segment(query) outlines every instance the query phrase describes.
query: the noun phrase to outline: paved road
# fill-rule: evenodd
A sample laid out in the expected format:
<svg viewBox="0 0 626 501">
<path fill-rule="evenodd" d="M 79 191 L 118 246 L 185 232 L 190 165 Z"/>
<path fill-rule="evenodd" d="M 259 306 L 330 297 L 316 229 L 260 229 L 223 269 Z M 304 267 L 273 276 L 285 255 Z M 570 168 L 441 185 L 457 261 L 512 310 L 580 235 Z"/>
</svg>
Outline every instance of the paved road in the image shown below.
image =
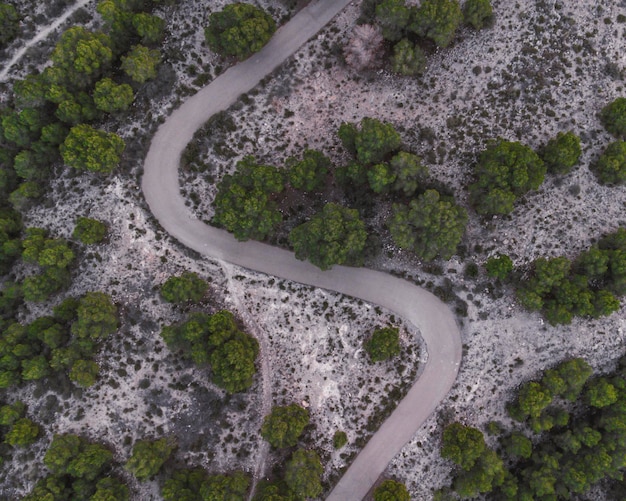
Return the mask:
<svg viewBox="0 0 626 501">
<path fill-rule="evenodd" d="M 419 328 L 427 346 L 429 358 L 422 375 L 406 396 L 357 457 L 328 498 L 333 501 L 361 500 L 384 470 L 388 463 L 412 437 L 448 392 L 456 377 L 461 357 L 460 334 L 454 317 L 448 307 L 430 293 L 405 281 L 377 271 L 336 266 L 330 271 L 323 272 L 310 264 L 296 260 L 292 253 L 257 242 L 239 242 L 226 232 L 206 225 L 193 217 L 184 204 L 178 181 L 178 169 L 181 153 L 199 128 L 214 114 L 229 107 L 242 94 L 252 88 L 317 32 L 348 4 L 350 0 L 320 0 L 310 4 L 279 30 L 264 49 L 244 62 L 232 67 L 188 100 L 161 125 L 154 137 L 145 161 L 142 188 L 149 207 L 164 229 L 183 244 L 201 253 L 247 268 L 294 281 L 346 294 L 390 309 Z"/>
</svg>

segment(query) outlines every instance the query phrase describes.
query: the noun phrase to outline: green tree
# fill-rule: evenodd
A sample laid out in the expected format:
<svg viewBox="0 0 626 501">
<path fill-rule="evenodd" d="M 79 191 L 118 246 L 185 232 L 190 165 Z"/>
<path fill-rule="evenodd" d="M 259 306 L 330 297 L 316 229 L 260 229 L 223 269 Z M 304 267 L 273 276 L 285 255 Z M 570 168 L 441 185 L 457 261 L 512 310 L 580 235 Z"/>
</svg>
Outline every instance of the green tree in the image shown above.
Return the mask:
<svg viewBox="0 0 626 501">
<path fill-rule="evenodd" d="M 19 22 L 19 14 L 13 5 L 6 3 L 0 3 L 0 48 L 2 48 L 14 39 L 20 33 Z"/>
<path fill-rule="evenodd" d="M 119 164 L 121 155 L 125 147 L 124 141 L 115 134 L 95 129 L 88 125 L 83 124 L 72 127 L 60 150 L 64 162 L 71 167 L 81 170 L 87 170 L 100 173 L 109 173 Z"/>
<path fill-rule="evenodd" d="M 165 283 L 161 286 L 160 294 L 167 302 L 174 303 L 199 302 L 205 294 L 208 289 L 208 283 L 199 277 L 196 273 L 190 272 L 185 272 L 178 276 L 173 276 L 167 279 Z"/>
<path fill-rule="evenodd" d="M 297 259 L 303 260 L 307 259 L 315 265 L 324 270 L 331 268 L 334 264 L 357 264 L 361 262 L 367 236 L 364 224 L 360 218 L 357 210 L 349 209 L 333 203 L 327 203 L 321 212 L 316 214 L 311 220 L 298 226 L 292 230 L 289 236 L 289 240 L 293 247 Z"/>
<path fill-rule="evenodd" d="M 302 160 L 292 157 L 288 158 L 286 163 L 288 170 L 287 176 L 290 183 L 295 189 L 302 190 L 309 192 L 315 191 L 322 187 L 331 164 L 329 159 L 320 152 L 315 150 L 307 150 L 304 151 Z"/>
<path fill-rule="evenodd" d="M 465 23 L 469 24 L 477 30 L 482 29 L 488 21 L 492 18 L 493 14 L 492 8 L 490 0 L 466 0 L 466 1 L 463 7 L 463 15 Z"/>
<path fill-rule="evenodd" d="M 389 165 L 385 163 L 382 163 L 371 166 L 367 171 L 367 178 L 371 189 L 376 193 L 383 193 L 389 191 L 396 180 L 396 176 Z"/>
<path fill-rule="evenodd" d="M 55 435 L 44 457 L 44 464 L 54 474 L 65 474 L 91 481 L 95 480 L 107 467 L 112 461 L 113 455 L 107 448 L 99 444 L 93 444 L 79 436 L 71 434 Z"/>
<path fill-rule="evenodd" d="M 256 340 L 248 336 L 240 336 L 240 337 L 230 340 L 219 346 L 215 349 L 211 355 L 210 360 L 213 373 L 213 382 L 230 393 L 242 392 L 253 384 L 253 377 L 256 371 L 254 363 L 258 352 L 258 344 Z"/>
<path fill-rule="evenodd" d="M 85 388 L 94 385 L 100 369 L 96 362 L 89 360 L 77 360 L 72 366 L 69 375 L 70 379 L 75 382 L 80 386 Z"/>
<path fill-rule="evenodd" d="M 447 425 L 443 433 L 443 442 L 441 452 L 442 457 L 451 460 L 465 470 L 470 470 L 476 463 L 486 450 L 483 434 L 476 428 L 465 426 L 457 422 Z"/>
<path fill-rule="evenodd" d="M 157 73 L 157 69 L 161 61 L 161 55 L 158 49 L 151 49 L 142 45 L 134 45 L 126 55 L 121 57 L 121 69 L 135 82 L 141 84 L 156 77 Z"/>
<path fill-rule="evenodd" d="M 161 490 L 164 501 L 198 501 L 202 499 L 200 493 L 201 489 L 208 478 L 207 472 L 199 467 L 194 469 L 183 469 L 174 471 L 171 477 L 166 480 Z"/>
<path fill-rule="evenodd" d="M 488 259 L 485 266 L 488 276 L 502 280 L 505 280 L 513 270 L 513 263 L 509 256 L 502 254 L 498 254 L 498 256 L 495 256 Z"/>
<path fill-rule="evenodd" d="M 428 168 L 422 164 L 420 157 L 411 153 L 400 151 L 390 160 L 389 164 L 395 176 L 395 182 L 393 186 L 394 190 L 403 192 L 407 196 L 412 196 L 419 186 L 425 181 L 429 174 Z"/>
<path fill-rule="evenodd" d="M 40 432 L 40 427 L 28 418 L 22 418 L 15 422 L 9 431 L 5 434 L 5 442 L 12 446 L 25 447 L 35 442 L 39 436 Z"/>
<path fill-rule="evenodd" d="M 273 407 L 271 413 L 265 417 L 261 429 L 261 436 L 276 448 L 290 447 L 296 445 L 298 440 L 304 429 L 309 423 L 309 412 L 305 409 L 296 404 L 292 404 L 285 406 L 277 406 Z"/>
<path fill-rule="evenodd" d="M 377 3 L 376 10 L 376 21 L 381 26 L 383 37 L 387 40 L 394 42 L 399 40 L 403 37 L 405 30 L 409 23 L 411 18 L 411 11 L 406 5 L 404 0 L 384 0 Z"/>
<path fill-rule="evenodd" d="M 127 501 L 130 499 L 129 488 L 118 479 L 113 477 L 106 477 L 99 480 L 96 485 L 96 491 L 90 499 L 90 501 Z"/>
<path fill-rule="evenodd" d="M 585 402 L 592 407 L 601 408 L 612 405 L 618 401 L 619 397 L 619 390 L 606 378 L 602 377 L 591 380 L 587 385 L 584 396 Z"/>
<path fill-rule="evenodd" d="M 49 83 L 63 86 L 72 89 L 85 89 L 94 82 L 111 67 L 113 60 L 113 53 L 111 40 L 107 35 L 97 32 L 91 32 L 80 26 L 73 26 L 64 32 L 52 53 L 51 58 L 58 71 L 54 73 L 56 78 Z M 49 76 L 53 74 L 49 72 Z"/>
<path fill-rule="evenodd" d="M 540 153 L 542 159 L 546 166 L 548 171 L 557 174 L 567 174 L 577 164 L 582 153 L 580 142 L 580 138 L 569 130 L 567 133 L 560 132 L 543 147 Z"/>
<path fill-rule="evenodd" d="M 220 11 L 211 14 L 209 18 L 209 25 L 205 30 L 205 37 L 210 48 L 220 54 L 244 59 L 258 51 L 269 41 L 276 29 L 275 23 L 271 16 L 261 9 L 253 5 L 237 2 L 226 6 Z"/>
<path fill-rule="evenodd" d="M 406 76 L 411 76 L 422 75 L 426 69 L 427 59 L 425 54 L 419 45 L 413 43 L 406 38 L 394 45 L 391 64 L 393 72 Z"/>
<path fill-rule="evenodd" d="M 462 12 L 458 0 L 423 0 L 414 12 L 413 20 L 409 26 L 409 29 L 419 36 L 431 39 L 440 47 L 448 47 L 454 38 L 455 33 L 463 18 Z"/>
<path fill-rule="evenodd" d="M 158 473 L 162 466 L 168 459 L 175 448 L 175 443 L 170 439 L 166 438 L 162 438 L 157 440 L 139 440 L 135 443 L 131 456 L 124 466 L 124 468 L 135 476 L 139 481 L 144 481 Z"/>
<path fill-rule="evenodd" d="M 607 146 L 604 152 L 592 167 L 593 170 L 598 180 L 601 184 L 612 185 L 624 184 L 626 181 L 626 141 L 615 141 Z"/>
<path fill-rule="evenodd" d="M 452 199 L 441 197 L 436 190 L 428 190 L 410 202 L 408 206 L 397 204 L 393 204 L 393 213 L 388 223 L 393 240 L 401 248 L 414 251 L 420 258 L 429 261 L 439 256 L 448 260 L 455 252 L 464 232 L 467 221 L 467 215 L 464 209 L 456 205 Z"/>
<path fill-rule="evenodd" d="M 81 124 L 84 122 L 91 122 L 97 119 L 101 114 L 97 108 L 91 95 L 85 92 L 79 92 L 68 97 L 60 102 L 54 115 L 62 122 L 73 126 Z"/>
<path fill-rule="evenodd" d="M 544 179 L 546 168 L 543 162 L 533 150 L 521 143 L 499 140 L 486 148 L 480 155 L 475 170 L 477 181 L 469 186 L 470 194 L 470 201 L 475 207 L 479 214 L 506 214 L 512 211 L 515 199 L 540 186 Z"/>
<path fill-rule="evenodd" d="M 600 120 L 608 132 L 619 139 L 626 140 L 626 98 L 622 97 L 619 97 L 604 107 L 600 113 Z"/>
<path fill-rule="evenodd" d="M 19 419 L 24 417 L 26 411 L 26 407 L 24 403 L 20 401 L 8 405 L 4 405 L 0 407 L 0 426 L 13 426 Z"/>
<path fill-rule="evenodd" d="M 357 160 L 363 164 L 374 164 L 383 161 L 388 154 L 398 149 L 401 145 L 401 139 L 399 134 L 391 124 L 382 122 L 376 119 L 366 117 L 361 120 L 360 127 L 354 139 L 354 144 L 356 152 Z"/>
<path fill-rule="evenodd" d="M 109 78 L 104 78 L 96 83 L 93 95 L 93 99 L 96 107 L 100 110 L 109 113 L 115 113 L 127 110 L 134 100 L 134 95 L 132 87 L 127 84 L 117 84 Z"/>
<path fill-rule="evenodd" d="M 369 355 L 372 362 L 384 361 L 398 355 L 401 350 L 399 339 L 399 328 L 387 327 L 374 330 L 373 334 L 365 341 L 364 346 Z"/>
<path fill-rule="evenodd" d="M 220 183 L 214 203 L 215 211 L 213 222 L 227 229 L 239 240 L 255 239 L 262 240 L 270 236 L 283 218 L 275 201 L 276 195 L 284 190 L 284 181 L 282 173 L 275 167 L 257 164 L 253 157 L 248 156 L 238 162 L 236 172 L 232 175 L 226 175 Z"/>
<path fill-rule="evenodd" d="M 83 243 L 88 245 L 101 243 L 107 236 L 107 225 L 99 220 L 85 217 L 78 217 L 72 235 L 72 237 Z"/>
<path fill-rule="evenodd" d="M 133 14 L 132 23 L 137 33 L 141 38 L 141 43 L 144 45 L 151 45 L 160 44 L 164 38 L 165 22 L 162 18 L 143 12 Z"/>
<path fill-rule="evenodd" d="M 523 416 L 528 416 L 531 418 L 538 418 L 545 409 L 552 403 L 553 395 L 551 391 L 539 383 L 534 381 L 532 381 L 523 385 L 518 392 L 518 397 L 517 402 L 520 410 Z"/>
<path fill-rule="evenodd" d="M 410 495 L 404 484 L 390 479 L 389 479 L 382 482 L 374 491 L 374 501 L 410 501 Z"/>
<path fill-rule="evenodd" d="M 102 292 L 87 292 L 80 300 L 77 310 L 77 318 L 71 327 L 71 333 L 80 338 L 84 338 L 96 341 L 106 337 L 118 329 L 118 313 L 117 308 L 108 295 Z"/>
<path fill-rule="evenodd" d="M 1 118 L 1 129 L 5 138 L 8 142 L 13 143 L 17 146 L 23 148 L 27 148 L 40 137 L 41 131 L 46 124 L 45 117 L 42 110 L 35 108 L 25 108 L 20 111 L 6 112 Z"/>
<path fill-rule="evenodd" d="M 507 454 L 515 458 L 522 458 L 527 459 L 531 457 L 532 451 L 533 449 L 531 440 L 527 438 L 524 434 L 518 432 L 514 432 L 503 440 L 503 444 Z"/>
<path fill-rule="evenodd" d="M 285 482 L 291 491 L 297 496 L 301 498 L 311 498 L 318 497 L 322 492 L 321 477 L 323 470 L 318 454 L 313 450 L 298 449 L 287 463 L 285 469 Z"/>
<path fill-rule="evenodd" d="M 242 472 L 236 472 L 231 475 L 211 475 L 207 477 L 200 489 L 200 496 L 203 501 L 234 501 L 247 499 L 246 494 L 248 490 L 250 482 L 248 477 Z"/>
</svg>

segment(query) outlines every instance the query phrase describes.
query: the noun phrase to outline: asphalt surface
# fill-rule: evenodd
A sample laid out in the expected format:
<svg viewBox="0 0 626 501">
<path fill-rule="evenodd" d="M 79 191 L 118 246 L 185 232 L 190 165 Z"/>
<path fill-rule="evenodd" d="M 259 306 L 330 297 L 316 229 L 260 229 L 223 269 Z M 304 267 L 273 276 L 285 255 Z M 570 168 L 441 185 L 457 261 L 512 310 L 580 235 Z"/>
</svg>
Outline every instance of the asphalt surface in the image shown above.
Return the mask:
<svg viewBox="0 0 626 501">
<path fill-rule="evenodd" d="M 451 310 L 432 294 L 404 280 L 374 270 L 336 266 L 324 272 L 308 263 L 296 260 L 293 253 L 257 242 L 238 242 L 227 232 L 211 227 L 196 219 L 186 207 L 179 188 L 178 169 L 182 152 L 197 130 L 214 114 L 228 108 L 242 94 L 251 89 L 322 28 L 348 4 L 350 0 L 320 0 L 309 5 L 280 28 L 264 49 L 247 60 L 230 68 L 175 110 L 159 128 L 153 139 L 145 160 L 142 188 L 151 211 L 165 230 L 183 244 L 203 254 L 263 273 L 349 295 L 387 308 L 419 328 L 427 347 L 428 361 L 420 378 L 359 454 L 327 499 L 331 501 L 355 501 L 363 499 L 391 460 L 412 437 L 449 391 L 457 375 L 462 351 L 460 333 Z"/>
</svg>

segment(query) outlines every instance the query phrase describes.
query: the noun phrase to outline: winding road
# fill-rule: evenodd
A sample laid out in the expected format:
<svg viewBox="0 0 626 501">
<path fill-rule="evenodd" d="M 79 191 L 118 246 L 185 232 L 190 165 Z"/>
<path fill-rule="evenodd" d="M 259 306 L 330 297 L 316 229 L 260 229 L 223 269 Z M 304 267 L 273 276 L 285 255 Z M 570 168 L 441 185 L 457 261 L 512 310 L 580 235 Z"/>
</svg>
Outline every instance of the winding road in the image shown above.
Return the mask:
<svg viewBox="0 0 626 501">
<path fill-rule="evenodd" d="M 419 329 L 427 346 L 428 361 L 421 376 L 390 416 L 358 455 L 327 499 L 334 501 L 362 500 L 390 461 L 413 436 L 448 392 L 455 380 L 461 359 L 462 348 L 459 330 L 451 310 L 432 294 L 404 280 L 374 270 L 337 266 L 325 273 L 309 263 L 296 260 L 291 252 L 252 241 L 239 243 L 227 232 L 207 225 L 196 219 L 187 209 L 179 188 L 178 171 L 181 154 L 193 135 L 212 115 L 229 107 L 242 94 L 251 89 L 322 28 L 348 4 L 350 0 L 318 0 L 310 4 L 279 29 L 264 49 L 245 61 L 230 68 L 175 110 L 156 132 L 145 160 L 142 188 L 150 209 L 164 229 L 183 244 L 203 254 L 253 270 L 356 297 L 392 310 Z"/>
</svg>

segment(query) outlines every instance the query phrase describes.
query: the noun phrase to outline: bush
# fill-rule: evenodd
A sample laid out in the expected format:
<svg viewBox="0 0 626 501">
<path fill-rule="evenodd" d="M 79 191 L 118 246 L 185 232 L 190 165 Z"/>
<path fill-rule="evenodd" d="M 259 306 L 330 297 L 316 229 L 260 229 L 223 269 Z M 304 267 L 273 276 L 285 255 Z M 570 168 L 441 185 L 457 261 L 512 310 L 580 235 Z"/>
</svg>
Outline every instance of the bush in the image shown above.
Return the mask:
<svg viewBox="0 0 626 501">
<path fill-rule="evenodd" d="M 593 170 L 598 180 L 601 184 L 613 185 L 622 184 L 626 181 L 626 141 L 616 141 L 608 145 L 605 151 L 592 167 Z"/>
<path fill-rule="evenodd" d="M 296 445 L 300 436 L 309 422 L 309 412 L 295 403 L 287 406 L 279 406 L 273 407 L 271 413 L 265 417 L 261 430 L 262 437 L 269 442 L 272 446 L 277 448 L 288 447 Z"/>
<path fill-rule="evenodd" d="M 179 276 L 174 276 L 167 279 L 165 283 L 161 286 L 161 295 L 166 301 L 171 303 L 198 302 L 202 299 L 208 288 L 208 284 L 195 273 L 191 272 L 185 272 Z"/>
<path fill-rule="evenodd" d="M 346 433 L 344 431 L 338 430 L 334 433 L 333 440 L 333 446 L 335 450 L 340 449 L 345 446 L 348 442 L 348 438 Z"/>
<path fill-rule="evenodd" d="M 73 232 L 72 237 L 78 240 L 85 244 L 97 244 L 102 242 L 106 238 L 107 232 L 107 228 L 106 224 L 98 220 L 85 217 L 79 217 Z"/>
<path fill-rule="evenodd" d="M 496 257 L 492 257 L 487 260 L 485 267 L 488 275 L 493 278 L 497 278 L 502 280 L 506 279 L 513 269 L 513 265 L 512 261 L 509 256 L 505 255 L 499 255 Z"/>
<path fill-rule="evenodd" d="M 565 133 L 559 132 L 555 138 L 550 140 L 541 151 L 540 155 L 546 166 L 548 171 L 557 174 L 567 174 L 577 164 L 582 153 L 579 136 L 578 138 L 573 132 L 569 131 Z"/>
<path fill-rule="evenodd" d="M 139 481 L 144 481 L 158 473 L 162 466 L 168 459 L 175 447 L 175 443 L 166 437 L 161 439 L 152 441 L 148 440 L 140 440 L 136 442 L 133 448 L 132 455 L 125 465 L 124 468 L 133 474 Z"/>
<path fill-rule="evenodd" d="M 399 354 L 401 350 L 399 340 L 399 329 L 397 328 L 388 327 L 386 328 L 376 329 L 370 338 L 366 341 L 364 346 L 370 357 L 373 362 L 383 361 L 391 358 Z"/>
</svg>

